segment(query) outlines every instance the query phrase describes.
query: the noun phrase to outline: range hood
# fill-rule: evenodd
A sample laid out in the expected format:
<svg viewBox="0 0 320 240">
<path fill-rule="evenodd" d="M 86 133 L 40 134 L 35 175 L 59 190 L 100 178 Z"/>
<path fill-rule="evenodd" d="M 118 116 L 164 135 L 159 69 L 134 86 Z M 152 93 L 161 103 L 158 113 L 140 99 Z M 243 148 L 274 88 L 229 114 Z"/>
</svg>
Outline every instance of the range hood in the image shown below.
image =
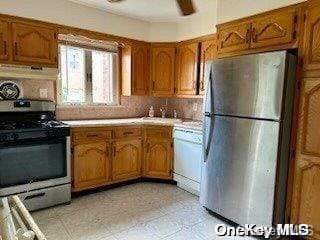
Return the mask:
<svg viewBox="0 0 320 240">
<path fill-rule="evenodd" d="M 39 68 L 35 67 L 18 65 L 4 64 L 0 64 L 0 78 L 17 79 L 30 79 L 47 80 L 51 80 L 56 81 L 58 77 L 58 72 L 59 74 L 58 68 Z"/>
</svg>

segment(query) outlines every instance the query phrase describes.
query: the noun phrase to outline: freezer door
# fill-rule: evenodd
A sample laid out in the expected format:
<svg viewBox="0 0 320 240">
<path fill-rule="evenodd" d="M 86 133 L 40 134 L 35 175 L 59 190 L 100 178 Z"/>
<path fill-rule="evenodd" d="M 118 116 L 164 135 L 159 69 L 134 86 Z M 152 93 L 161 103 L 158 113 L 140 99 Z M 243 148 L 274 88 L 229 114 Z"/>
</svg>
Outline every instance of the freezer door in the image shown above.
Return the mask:
<svg viewBox="0 0 320 240">
<path fill-rule="evenodd" d="M 212 140 L 206 162 L 202 164 L 202 176 L 200 200 L 203 206 L 224 217 L 238 224 L 253 224 L 272 225 L 277 158 L 278 153 L 279 123 L 274 121 L 254 120 L 231 117 L 215 116 L 213 122 L 213 133 Z"/>
<path fill-rule="evenodd" d="M 213 81 L 214 111 L 215 114 L 223 115 L 240 116 L 252 118 L 275 119 L 280 119 L 286 66 L 286 51 L 276 52 L 260 54 L 229 58 L 217 60 L 213 63 L 212 74 Z"/>
</svg>

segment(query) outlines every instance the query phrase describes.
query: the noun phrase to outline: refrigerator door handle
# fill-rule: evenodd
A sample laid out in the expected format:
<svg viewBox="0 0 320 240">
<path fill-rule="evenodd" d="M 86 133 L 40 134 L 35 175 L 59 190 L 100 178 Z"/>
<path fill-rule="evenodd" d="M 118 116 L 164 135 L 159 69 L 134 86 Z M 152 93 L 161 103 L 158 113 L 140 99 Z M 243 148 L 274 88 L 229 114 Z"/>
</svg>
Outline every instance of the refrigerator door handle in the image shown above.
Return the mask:
<svg viewBox="0 0 320 240">
<path fill-rule="evenodd" d="M 213 100 L 213 93 L 212 72 L 212 65 L 208 68 L 209 70 L 208 79 L 206 82 L 206 90 L 205 99 L 204 114 L 203 135 L 203 152 L 204 162 L 206 162 L 210 148 L 211 142 L 212 140 L 214 116 L 212 112 L 213 112 L 213 105 L 214 107 Z"/>
</svg>

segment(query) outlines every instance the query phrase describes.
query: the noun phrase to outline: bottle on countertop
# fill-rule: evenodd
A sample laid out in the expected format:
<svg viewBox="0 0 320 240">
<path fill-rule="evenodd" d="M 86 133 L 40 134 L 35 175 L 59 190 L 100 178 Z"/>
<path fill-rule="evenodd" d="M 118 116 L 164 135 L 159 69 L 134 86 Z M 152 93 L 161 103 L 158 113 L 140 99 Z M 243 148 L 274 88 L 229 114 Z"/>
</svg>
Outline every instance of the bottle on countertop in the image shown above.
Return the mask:
<svg viewBox="0 0 320 240">
<path fill-rule="evenodd" d="M 178 117 L 177 110 L 173 110 L 173 116 L 176 120 Z"/>
<path fill-rule="evenodd" d="M 154 109 L 152 105 L 149 110 L 149 117 L 153 118 L 154 116 Z"/>
</svg>

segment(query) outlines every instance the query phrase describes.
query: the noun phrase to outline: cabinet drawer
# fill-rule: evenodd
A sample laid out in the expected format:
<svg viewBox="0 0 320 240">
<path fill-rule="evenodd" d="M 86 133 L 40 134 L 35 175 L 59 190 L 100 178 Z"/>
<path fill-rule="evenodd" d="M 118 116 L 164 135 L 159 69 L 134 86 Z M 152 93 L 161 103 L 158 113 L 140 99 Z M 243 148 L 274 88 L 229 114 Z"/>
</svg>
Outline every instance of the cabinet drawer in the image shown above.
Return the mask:
<svg viewBox="0 0 320 240">
<path fill-rule="evenodd" d="M 151 128 L 147 127 L 145 131 L 146 138 L 152 137 L 161 138 L 172 138 L 172 128 L 170 127 L 157 127 Z"/>
<path fill-rule="evenodd" d="M 84 132 L 77 132 L 73 134 L 73 140 L 76 141 L 95 141 L 111 139 L 112 133 L 111 135 L 111 131 L 88 131 Z"/>
<path fill-rule="evenodd" d="M 115 138 L 124 138 L 133 137 L 137 137 L 141 136 L 141 128 L 126 128 L 124 129 L 116 129 L 114 133 Z"/>
</svg>

